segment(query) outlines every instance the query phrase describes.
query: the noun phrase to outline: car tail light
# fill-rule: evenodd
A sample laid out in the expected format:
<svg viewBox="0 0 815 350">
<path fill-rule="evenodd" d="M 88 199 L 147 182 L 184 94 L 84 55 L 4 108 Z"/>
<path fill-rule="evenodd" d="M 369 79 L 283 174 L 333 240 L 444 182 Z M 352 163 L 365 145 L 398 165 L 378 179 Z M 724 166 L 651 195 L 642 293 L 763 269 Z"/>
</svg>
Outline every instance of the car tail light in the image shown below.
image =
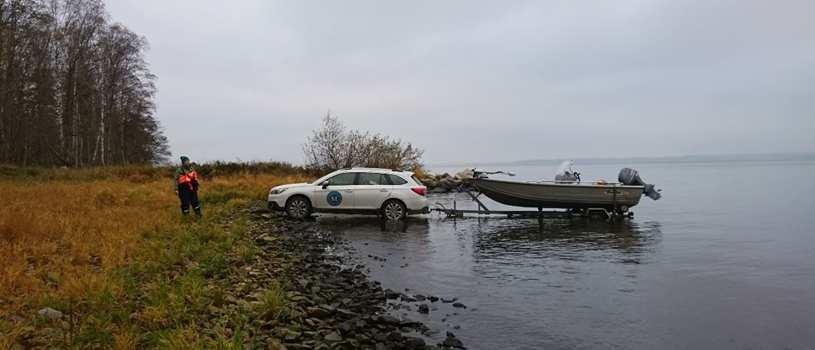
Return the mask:
<svg viewBox="0 0 815 350">
<path fill-rule="evenodd" d="M 421 196 L 425 196 L 427 191 L 426 187 L 414 187 L 410 189 L 412 190 L 412 191 Z"/>
</svg>

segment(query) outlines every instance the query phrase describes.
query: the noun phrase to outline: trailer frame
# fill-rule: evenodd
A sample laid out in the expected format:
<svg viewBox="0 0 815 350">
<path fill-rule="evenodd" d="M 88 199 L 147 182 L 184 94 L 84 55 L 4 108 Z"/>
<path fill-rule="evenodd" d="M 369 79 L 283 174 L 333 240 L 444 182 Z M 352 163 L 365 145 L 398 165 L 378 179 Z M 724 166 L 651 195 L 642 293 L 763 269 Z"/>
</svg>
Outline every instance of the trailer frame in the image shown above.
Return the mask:
<svg viewBox="0 0 815 350">
<path fill-rule="evenodd" d="M 617 208 L 615 199 L 614 210 L 609 210 L 605 208 L 565 209 L 560 210 L 540 207 L 536 210 L 491 210 L 478 198 L 483 194 L 477 191 L 469 190 L 461 192 L 467 193 L 470 197 L 477 205 L 477 209 L 457 209 L 457 200 L 453 199 L 453 208 L 448 208 L 442 203 L 435 203 L 436 207 L 429 210 L 432 212 L 439 212 L 443 214 L 448 218 L 464 218 L 466 214 L 474 214 L 477 216 L 487 216 L 502 215 L 508 218 L 539 219 L 537 220 L 552 219 L 558 219 L 587 218 L 595 217 L 600 214 L 605 217 L 608 222 L 613 222 L 617 219 L 633 218 L 633 212 L 629 211 L 622 212 Z"/>
</svg>

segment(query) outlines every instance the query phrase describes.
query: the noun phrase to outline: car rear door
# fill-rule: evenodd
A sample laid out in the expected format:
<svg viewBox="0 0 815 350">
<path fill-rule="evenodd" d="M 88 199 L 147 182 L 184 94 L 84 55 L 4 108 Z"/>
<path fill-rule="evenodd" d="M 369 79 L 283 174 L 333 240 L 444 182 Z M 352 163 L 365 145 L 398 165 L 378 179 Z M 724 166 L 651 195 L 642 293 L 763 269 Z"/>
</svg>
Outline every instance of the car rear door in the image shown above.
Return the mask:
<svg viewBox="0 0 815 350">
<path fill-rule="evenodd" d="M 353 172 L 337 174 L 326 180 L 315 189 L 312 197 L 315 208 L 325 210 L 350 210 L 354 208 L 355 204 L 355 184 L 358 173 Z"/>
<path fill-rule="evenodd" d="M 389 197 L 393 186 L 391 186 L 387 179 L 387 175 L 379 173 L 361 173 L 357 179 L 357 184 L 355 191 L 356 209 L 365 210 L 372 210 L 379 209 L 384 201 Z"/>
</svg>

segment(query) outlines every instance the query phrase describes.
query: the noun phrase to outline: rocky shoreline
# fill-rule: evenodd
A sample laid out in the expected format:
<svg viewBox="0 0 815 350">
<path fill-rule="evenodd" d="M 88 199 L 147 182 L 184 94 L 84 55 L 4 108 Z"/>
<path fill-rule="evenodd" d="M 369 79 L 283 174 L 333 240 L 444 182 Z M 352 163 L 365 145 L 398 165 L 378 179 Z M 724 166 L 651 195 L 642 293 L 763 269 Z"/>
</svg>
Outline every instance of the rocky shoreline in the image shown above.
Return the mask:
<svg viewBox="0 0 815 350">
<path fill-rule="evenodd" d="M 431 334 L 431 330 L 424 324 L 389 314 L 388 302 L 398 302 L 408 298 L 404 294 L 384 289 L 378 282 L 369 280 L 361 265 L 354 265 L 350 257 L 326 253 L 344 245 L 342 239 L 321 231 L 314 223 L 287 220 L 261 210 L 252 210 L 250 214 L 250 235 L 262 252 L 254 265 L 246 269 L 257 269 L 256 273 L 249 271 L 254 288 L 266 288 L 261 284 L 273 278 L 281 282 L 286 297 L 288 317 L 274 320 L 259 328 L 258 336 L 265 337 L 264 341 L 282 349 L 464 349 L 463 343 L 448 331 L 444 340 L 436 344 L 428 344 L 426 335 Z"/>
<path fill-rule="evenodd" d="M 419 176 L 420 180 L 428 189 L 429 193 L 438 193 L 461 192 L 471 189 L 472 181 L 474 174 L 474 169 L 465 169 L 453 175 L 448 173 L 438 174 L 422 174 Z"/>
</svg>

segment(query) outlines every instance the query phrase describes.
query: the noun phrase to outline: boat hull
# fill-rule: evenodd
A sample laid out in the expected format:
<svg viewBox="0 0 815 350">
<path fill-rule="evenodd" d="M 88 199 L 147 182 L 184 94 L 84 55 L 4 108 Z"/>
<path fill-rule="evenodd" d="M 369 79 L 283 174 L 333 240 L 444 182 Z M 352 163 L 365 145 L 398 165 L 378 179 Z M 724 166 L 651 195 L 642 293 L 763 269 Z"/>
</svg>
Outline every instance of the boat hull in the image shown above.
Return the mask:
<svg viewBox="0 0 815 350">
<path fill-rule="evenodd" d="M 542 208 L 573 209 L 600 208 L 611 210 L 615 208 L 632 207 L 638 204 L 643 192 L 643 186 L 603 185 L 546 183 L 537 183 L 506 181 L 487 179 L 474 179 L 474 185 L 477 190 L 497 202 L 512 206 Z"/>
</svg>

